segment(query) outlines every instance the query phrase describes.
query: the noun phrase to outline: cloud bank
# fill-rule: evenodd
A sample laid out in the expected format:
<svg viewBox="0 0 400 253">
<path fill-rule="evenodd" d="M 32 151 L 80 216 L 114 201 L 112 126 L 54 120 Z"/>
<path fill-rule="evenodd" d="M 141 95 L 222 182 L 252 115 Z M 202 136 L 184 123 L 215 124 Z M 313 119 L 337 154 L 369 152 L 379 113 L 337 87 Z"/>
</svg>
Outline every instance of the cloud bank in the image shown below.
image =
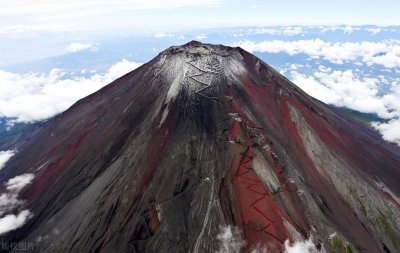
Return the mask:
<svg viewBox="0 0 400 253">
<path fill-rule="evenodd" d="M 19 209 L 24 205 L 24 201 L 19 199 L 18 196 L 19 192 L 33 180 L 34 176 L 33 174 L 23 174 L 10 179 L 5 183 L 6 191 L 0 195 L 0 216 L 4 216 L 0 218 L 0 235 L 16 229 L 20 227 L 25 224 L 26 220 L 32 217 L 34 215 L 28 210 L 21 210 L 16 214 L 13 213 L 14 210 Z"/>
<path fill-rule="evenodd" d="M 105 73 L 101 74 L 96 73 L 88 77 L 76 76 L 66 78 L 67 74 L 60 69 L 54 69 L 47 73 L 31 73 L 21 74 L 11 73 L 0 69 L 0 117 L 12 118 L 19 122 L 30 122 L 47 119 L 65 110 L 78 100 L 96 91 L 119 77 L 142 65 L 125 59 L 111 66 Z"/>
<path fill-rule="evenodd" d="M 326 103 L 340 107 L 346 107 L 358 111 L 366 113 L 373 113 L 384 119 L 389 121 L 386 123 L 373 123 L 373 126 L 381 133 L 383 138 L 388 141 L 395 142 L 400 145 L 400 82 L 397 80 L 390 83 L 382 76 L 374 78 L 368 77 L 361 77 L 351 70 L 340 71 L 320 66 L 319 70 L 310 75 L 305 75 L 299 72 L 294 64 L 289 72 L 288 76 L 293 82 L 310 95 Z M 385 83 L 388 87 L 388 91 L 383 94 L 379 91 L 379 86 Z"/>
<path fill-rule="evenodd" d="M 68 52 L 72 52 L 73 53 L 82 51 L 90 49 L 92 51 L 96 51 L 97 49 L 98 48 L 94 45 L 89 43 L 80 43 L 76 42 L 69 44 L 66 48 Z"/>
<path fill-rule="evenodd" d="M 302 35 L 306 33 L 303 29 L 302 27 L 283 27 L 279 29 L 277 28 L 254 28 L 249 30 L 250 33 L 261 34 L 266 34 L 278 36 L 291 36 Z"/>
<path fill-rule="evenodd" d="M 394 142 L 400 145 L 400 119 L 396 118 L 386 123 L 382 123 L 376 122 L 372 123 L 373 127 L 377 129 L 382 135 L 383 139 L 388 140 L 386 141 Z"/>
<path fill-rule="evenodd" d="M 6 184 L 6 189 L 9 191 L 19 192 L 19 191 L 31 182 L 34 177 L 34 175 L 32 174 L 23 174 L 10 179 Z"/>
<path fill-rule="evenodd" d="M 31 174 L 27 173 L 28 174 L 24 174 L 20 175 L 8 180 L 5 184 L 6 188 L 6 192 L 2 193 L 0 196 L 0 215 L 2 215 L 7 212 L 11 211 L 16 208 L 21 206 L 24 202 L 22 200 L 18 199 L 18 195 L 21 190 L 26 186 L 31 183 L 35 175 Z"/>
<path fill-rule="evenodd" d="M 25 224 L 26 220 L 30 218 L 32 215 L 29 210 L 23 210 L 16 215 L 12 214 L 7 215 L 2 218 L 0 218 L 0 235 L 16 229 L 20 227 L 24 224 Z"/>
<path fill-rule="evenodd" d="M 331 63 L 342 64 L 346 61 L 360 61 L 368 65 L 379 65 L 390 68 L 400 67 L 400 40 L 387 40 L 379 42 L 371 42 L 367 41 L 359 42 L 327 42 L 320 39 L 288 41 L 277 40 L 258 42 L 254 42 L 246 40 L 235 43 L 234 46 L 239 46 L 250 52 L 281 53 L 286 53 L 290 55 L 305 54 L 314 59 L 319 58 L 330 61 Z"/>
<path fill-rule="evenodd" d="M 343 31 L 344 34 L 350 34 L 357 30 L 358 30 L 362 29 L 358 27 L 346 26 L 334 26 L 330 27 L 324 27 L 321 31 L 322 35 L 323 34 L 330 31 L 336 32 L 335 31 L 339 30 Z"/>
<path fill-rule="evenodd" d="M 9 150 L 7 151 L 0 151 L 0 169 L 2 169 L 5 165 L 8 160 L 15 154 L 15 151 L 13 150 Z"/>
</svg>

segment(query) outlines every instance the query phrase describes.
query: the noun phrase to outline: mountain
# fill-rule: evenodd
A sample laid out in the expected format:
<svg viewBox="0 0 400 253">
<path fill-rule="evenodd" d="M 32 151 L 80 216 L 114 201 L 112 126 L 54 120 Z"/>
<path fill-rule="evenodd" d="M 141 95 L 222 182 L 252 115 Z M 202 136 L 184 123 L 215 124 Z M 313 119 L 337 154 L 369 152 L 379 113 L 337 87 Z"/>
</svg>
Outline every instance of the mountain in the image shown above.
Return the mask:
<svg viewBox="0 0 400 253">
<path fill-rule="evenodd" d="M 16 122 L 9 125 L 10 119 L 4 117 L 0 117 L 0 150 L 6 150 L 14 148 L 14 149 L 18 149 L 21 144 L 22 146 L 24 142 L 32 137 L 43 122 L 27 123 L 18 123 Z"/>
<path fill-rule="evenodd" d="M 28 178 L 18 192 L 18 199 L 24 202 L 12 210 L 2 211 L 2 216 L 12 214 L 25 218 L 20 227 L 0 235 L 2 242 L 31 242 L 31 250 L 50 252 L 240 252 L 282 252 L 295 242 L 307 244 L 312 252 L 400 252 L 400 149 L 379 139 L 370 129 L 336 113 L 323 103 L 309 96 L 265 63 L 242 49 L 191 41 L 187 44 L 168 48 L 151 61 L 75 104 L 65 112 L 41 125 L 39 129 L 18 151 L 0 172 L 3 192 L 11 189 L 16 177 Z"/>
</svg>

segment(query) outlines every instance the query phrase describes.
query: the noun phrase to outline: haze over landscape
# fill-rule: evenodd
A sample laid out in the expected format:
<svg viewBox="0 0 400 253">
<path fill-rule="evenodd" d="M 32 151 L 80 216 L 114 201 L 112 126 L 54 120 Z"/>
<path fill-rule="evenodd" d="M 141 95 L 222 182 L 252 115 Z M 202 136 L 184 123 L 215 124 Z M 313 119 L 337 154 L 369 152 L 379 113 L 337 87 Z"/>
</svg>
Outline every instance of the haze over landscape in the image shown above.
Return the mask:
<svg viewBox="0 0 400 253">
<path fill-rule="evenodd" d="M 351 252 L 398 252 L 400 192 L 398 186 L 400 163 L 400 18 L 398 14 L 400 3 L 392 0 L 369 1 L 302 2 L 291 0 L 281 4 L 270 1 L 248 0 L 163 1 L 122 0 L 110 2 L 97 0 L 28 1 L 0 3 L 0 199 L 0 239 L 5 242 L 31 242 L 37 252 L 56 250 L 82 252 L 115 250 L 119 252 L 263 252 Z M 164 234 L 178 223 L 173 233 L 176 237 Z M 169 237 L 169 243 L 159 243 L 163 236 Z M 182 213 L 175 211 L 174 205 L 182 206 Z M 220 192 L 207 194 L 206 187 Z M 196 218 L 196 208 L 204 213 Z M 120 193 L 129 188 L 130 196 Z M 83 208 L 80 213 L 70 207 Z M 45 188 L 57 189 L 54 193 Z"/>
</svg>

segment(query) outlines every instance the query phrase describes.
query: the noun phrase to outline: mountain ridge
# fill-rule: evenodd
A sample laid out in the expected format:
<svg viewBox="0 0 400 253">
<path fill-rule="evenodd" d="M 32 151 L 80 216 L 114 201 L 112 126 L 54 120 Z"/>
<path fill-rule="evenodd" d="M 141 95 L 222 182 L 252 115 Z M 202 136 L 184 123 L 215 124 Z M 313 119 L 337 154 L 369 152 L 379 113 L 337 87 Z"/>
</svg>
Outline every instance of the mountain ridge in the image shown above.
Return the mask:
<svg viewBox="0 0 400 253">
<path fill-rule="evenodd" d="M 398 149 L 369 135 L 362 127 L 345 120 L 321 102 L 312 98 L 261 60 L 241 49 L 193 41 L 181 46 L 173 46 L 163 51 L 154 59 L 76 103 L 65 112 L 45 123 L 0 172 L 0 180 L 4 182 L 17 175 L 29 173 L 34 175 L 34 180 L 21 191 L 20 197 L 25 200 L 24 206 L 13 211 L 28 209 L 32 214 L 24 226 L 1 236 L 4 241 L 35 241 L 35 251 L 106 252 L 214 252 L 219 250 L 221 228 L 230 227 L 245 242 L 239 249 L 245 252 L 266 249 L 270 252 L 283 252 L 285 240 L 292 242 L 306 239 L 312 234 L 317 249 L 336 252 L 330 238 L 334 234 L 347 246 L 361 252 L 397 252 L 400 225 L 400 212 L 396 197 L 400 195 L 400 158 Z"/>
</svg>

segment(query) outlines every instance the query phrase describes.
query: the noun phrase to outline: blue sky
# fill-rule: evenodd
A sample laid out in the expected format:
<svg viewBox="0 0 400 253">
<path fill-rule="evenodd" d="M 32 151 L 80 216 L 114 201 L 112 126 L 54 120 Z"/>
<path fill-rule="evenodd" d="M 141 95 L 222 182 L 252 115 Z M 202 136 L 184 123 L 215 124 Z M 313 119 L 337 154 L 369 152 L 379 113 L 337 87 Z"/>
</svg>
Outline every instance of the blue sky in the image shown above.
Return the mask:
<svg viewBox="0 0 400 253">
<path fill-rule="evenodd" d="M 279 1 L 245 0 L 172 0 L 168 1 L 160 0 L 115 0 L 111 1 L 103 0 L 20 0 L 16 1 L 0 1 L 0 48 L 7 48 L 0 53 L 0 66 L 13 62 L 18 63 L 22 58 L 26 61 L 53 56 L 60 54 L 60 45 L 66 42 L 75 40 L 92 42 L 102 40 L 120 39 L 121 37 L 150 35 L 159 32 L 187 32 L 195 29 L 221 27 L 268 26 L 275 25 L 362 25 L 366 24 L 375 25 L 400 25 L 400 16 L 397 12 L 400 8 L 400 2 L 393 0 L 346 0 L 327 1 L 309 0 L 302 1 L 292 0 Z"/>
<path fill-rule="evenodd" d="M 400 17 L 398 13 L 400 2 L 393 0 L 366 0 L 362 1 L 354 0 L 319 1 L 315 0 L 298 1 L 294 0 L 276 1 L 246 0 L 242 1 L 214 0 L 174 0 L 170 1 L 152 0 L 118 0 L 114 1 L 96 0 L 62 0 L 58 1 L 44 0 L 21 0 L 17 1 L 1 1 L 0 6 L 0 34 L 7 35 L 37 35 L 37 33 L 82 31 L 95 33 L 99 31 L 108 33 L 128 31 L 142 32 L 160 30 L 178 30 L 188 28 L 261 25 L 301 25 L 342 24 L 353 25 L 357 24 L 400 25 Z"/>
</svg>

